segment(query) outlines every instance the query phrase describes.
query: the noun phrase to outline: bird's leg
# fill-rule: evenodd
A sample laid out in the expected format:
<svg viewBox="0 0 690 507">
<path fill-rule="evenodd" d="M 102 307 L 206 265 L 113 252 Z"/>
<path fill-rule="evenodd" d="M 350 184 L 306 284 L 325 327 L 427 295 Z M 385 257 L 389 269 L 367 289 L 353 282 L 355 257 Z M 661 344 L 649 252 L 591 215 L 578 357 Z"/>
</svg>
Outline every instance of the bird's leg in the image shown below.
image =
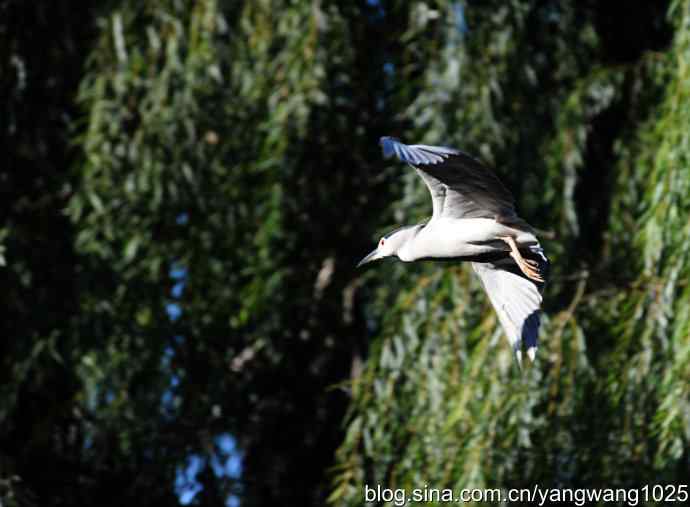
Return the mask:
<svg viewBox="0 0 690 507">
<path fill-rule="evenodd" d="M 539 266 L 537 262 L 524 258 L 520 252 L 514 238 L 509 236 L 499 238 L 509 245 L 511 251 L 510 255 L 515 261 L 523 273 L 529 278 L 537 282 L 543 283 L 545 281 L 540 274 L 538 268 Z"/>
</svg>

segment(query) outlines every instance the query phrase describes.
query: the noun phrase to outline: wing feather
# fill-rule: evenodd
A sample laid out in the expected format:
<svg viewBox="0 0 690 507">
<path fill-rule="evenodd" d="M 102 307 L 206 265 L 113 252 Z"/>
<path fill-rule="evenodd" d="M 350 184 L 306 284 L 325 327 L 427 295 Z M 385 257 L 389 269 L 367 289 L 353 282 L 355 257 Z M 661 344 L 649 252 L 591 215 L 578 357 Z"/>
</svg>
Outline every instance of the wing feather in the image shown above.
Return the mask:
<svg viewBox="0 0 690 507">
<path fill-rule="evenodd" d="M 516 354 L 520 359 L 523 343 L 529 356 L 533 357 L 537 348 L 543 285 L 528 279 L 517 267 L 512 259 L 508 258 L 494 263 L 481 263 L 473 262 L 472 267 L 479 277 L 494 308 L 510 344 Z M 540 246 L 536 245 L 531 247 L 533 259 L 538 261 L 540 265 L 540 272 L 546 277 L 549 265 Z"/>
<path fill-rule="evenodd" d="M 515 216 L 513 196 L 502 184 L 493 172 L 471 156 L 459 150 L 447 147 L 423 145 L 406 145 L 391 137 L 382 137 L 381 143 L 385 157 L 395 156 L 401 160 L 415 167 L 429 189 L 433 201 L 434 217 L 441 216 L 456 218 L 493 218 L 500 217 L 509 218 Z"/>
</svg>

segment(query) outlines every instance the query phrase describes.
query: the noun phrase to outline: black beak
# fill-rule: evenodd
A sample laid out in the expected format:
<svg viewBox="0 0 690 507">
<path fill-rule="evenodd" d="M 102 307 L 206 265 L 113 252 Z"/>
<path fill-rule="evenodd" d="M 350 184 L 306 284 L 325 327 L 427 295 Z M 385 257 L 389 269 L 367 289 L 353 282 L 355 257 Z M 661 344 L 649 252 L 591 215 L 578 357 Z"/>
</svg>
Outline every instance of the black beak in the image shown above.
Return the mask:
<svg viewBox="0 0 690 507">
<path fill-rule="evenodd" d="M 356 267 L 358 268 L 365 264 L 374 260 L 376 260 L 376 257 L 375 257 L 378 252 L 378 250 L 374 250 L 366 256 L 358 263 Z"/>
</svg>

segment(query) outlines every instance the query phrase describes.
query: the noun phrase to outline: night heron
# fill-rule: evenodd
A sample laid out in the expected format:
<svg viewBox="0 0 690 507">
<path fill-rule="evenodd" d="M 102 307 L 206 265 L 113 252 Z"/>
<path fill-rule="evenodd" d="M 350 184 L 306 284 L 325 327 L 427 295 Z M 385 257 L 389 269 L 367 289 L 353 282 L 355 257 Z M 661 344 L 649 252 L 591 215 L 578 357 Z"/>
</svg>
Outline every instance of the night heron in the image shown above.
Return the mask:
<svg viewBox="0 0 690 507">
<path fill-rule="evenodd" d="M 422 145 L 405 145 L 395 138 L 382 137 L 381 144 L 385 158 L 396 156 L 416 169 L 431 193 L 433 212 L 431 219 L 421 224 L 399 227 L 381 238 L 376 249 L 359 262 L 359 266 L 375 260 L 393 256 L 405 262 L 424 260 L 446 260 L 469 261 L 482 283 L 519 362 L 521 358 L 523 344 L 531 361 L 535 357 L 540 320 L 539 313 L 542 298 L 541 294 L 548 272 L 549 263 L 532 228 L 515 213 L 513 196 L 491 171 L 480 162 L 463 152 L 452 148 Z"/>
</svg>

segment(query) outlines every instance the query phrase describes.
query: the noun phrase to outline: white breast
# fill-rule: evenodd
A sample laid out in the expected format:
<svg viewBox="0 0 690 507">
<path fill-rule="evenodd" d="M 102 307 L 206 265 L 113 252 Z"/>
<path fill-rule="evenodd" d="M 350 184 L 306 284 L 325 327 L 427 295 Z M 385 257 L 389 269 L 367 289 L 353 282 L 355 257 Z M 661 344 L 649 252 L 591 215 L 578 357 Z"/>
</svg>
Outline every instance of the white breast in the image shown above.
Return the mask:
<svg viewBox="0 0 690 507">
<path fill-rule="evenodd" d="M 438 218 L 430 221 L 399 253 L 400 259 L 404 261 L 412 261 L 423 258 L 440 258 L 467 257 L 499 251 L 509 251 L 508 245 L 502 242 L 500 238 L 506 236 L 513 236 L 519 244 L 533 244 L 538 242 L 533 234 L 522 231 L 500 224 L 493 219 L 483 218 L 460 219 L 452 218 Z"/>
</svg>

